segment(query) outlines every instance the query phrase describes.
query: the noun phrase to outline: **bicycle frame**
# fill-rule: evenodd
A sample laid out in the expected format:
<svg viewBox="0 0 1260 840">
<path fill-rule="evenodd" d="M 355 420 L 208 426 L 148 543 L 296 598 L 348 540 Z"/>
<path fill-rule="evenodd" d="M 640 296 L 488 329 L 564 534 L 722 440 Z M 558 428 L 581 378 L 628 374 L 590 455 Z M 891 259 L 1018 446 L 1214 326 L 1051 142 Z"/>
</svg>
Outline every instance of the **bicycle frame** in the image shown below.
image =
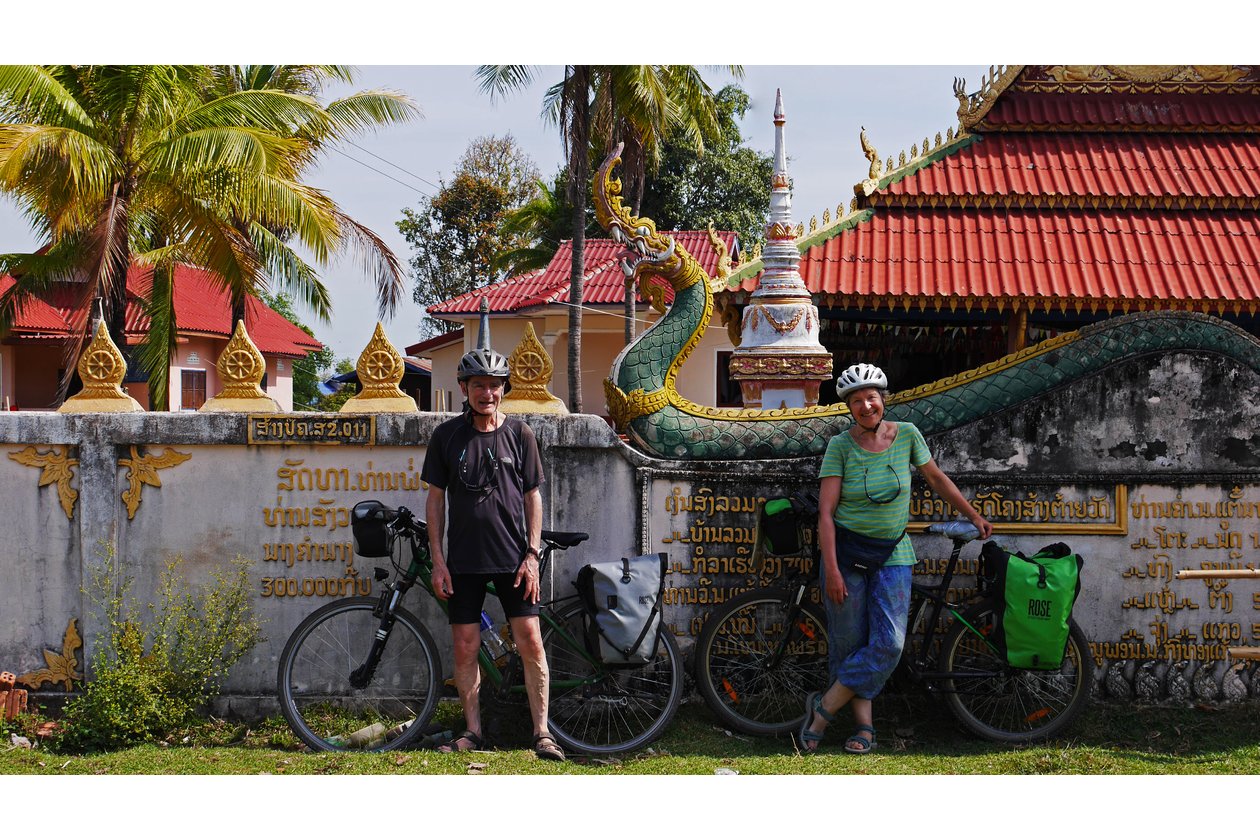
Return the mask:
<svg viewBox="0 0 1260 840">
<path fill-rule="evenodd" d="M 1000 672 L 971 670 L 965 673 L 934 670 L 929 670 L 935 665 L 936 655 L 932 653 L 932 644 L 937 637 L 942 612 L 947 610 L 954 620 L 963 624 L 987 646 L 996 652 L 996 648 L 985 635 L 969 624 L 962 615 L 963 604 L 949 602 L 948 593 L 959 561 L 962 548 L 967 541 L 953 539 L 954 546 L 940 583 L 931 585 L 912 583 L 912 603 L 907 631 L 920 626 L 926 610 L 930 610 L 918 653 L 915 657 L 902 656 L 902 664 L 915 681 L 934 680 L 972 680 L 977 678 L 997 676 Z M 935 686 L 929 686 L 934 690 L 942 690 Z"/>
<path fill-rule="evenodd" d="M 395 530 L 401 536 L 406 538 L 411 552 L 411 561 L 400 577 L 383 591 L 375 615 L 382 622 L 366 660 L 351 676 L 351 684 L 360 687 L 368 682 L 394 622 L 393 614 L 407 592 L 417 584 L 436 601 L 443 613 L 449 615 L 447 601 L 437 596 L 432 586 L 432 565 L 429 550 L 414 527 L 405 522 Z M 509 652 L 507 661 L 501 668 L 483 640 L 479 646 L 477 659 L 483 677 L 489 681 L 498 696 L 505 697 L 511 694 L 525 694 L 525 685 L 513 681 L 512 677 L 521 671 L 521 659 L 514 647 Z M 601 663 L 590 655 L 582 641 L 574 638 L 555 618 L 556 606 L 576 599 L 576 594 L 550 600 L 540 605 L 539 619 L 592 665 L 598 668 Z M 544 540 L 546 545 L 539 563 L 540 577 L 546 569 L 558 545 Z M 573 687 L 582 681 L 558 681 L 551 683 L 557 687 Z M 487 594 L 496 594 L 494 583 L 487 583 Z M 377 576 L 380 580 L 382 571 L 378 569 Z"/>
</svg>

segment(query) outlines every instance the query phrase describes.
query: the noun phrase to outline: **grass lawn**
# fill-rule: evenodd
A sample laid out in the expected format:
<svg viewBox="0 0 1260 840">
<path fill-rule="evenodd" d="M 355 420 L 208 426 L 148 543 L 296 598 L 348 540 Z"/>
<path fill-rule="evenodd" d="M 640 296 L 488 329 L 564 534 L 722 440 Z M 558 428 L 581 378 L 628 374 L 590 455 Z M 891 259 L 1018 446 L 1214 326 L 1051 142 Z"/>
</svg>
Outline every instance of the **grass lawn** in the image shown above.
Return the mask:
<svg viewBox="0 0 1260 840">
<path fill-rule="evenodd" d="M 1067 738 L 1033 746 L 1013 747 L 976 740 L 959 730 L 946 710 L 924 696 L 893 696 L 876 702 L 877 752 L 867 756 L 846 755 L 839 746 L 850 728 L 844 715 L 833 725 L 834 732 L 817 755 L 798 755 L 790 738 L 751 738 L 724 731 L 698 699 L 684 705 L 663 740 L 636 754 L 603 760 L 576 756 L 567 764 L 541 762 L 520 742 L 496 750 L 458 755 L 425 750 L 361 755 L 310 753 L 300 746 L 279 718 L 254 725 L 209 721 L 173 735 L 167 741 L 104 754 L 63 756 L 43 749 L 0 748 L 0 773 L 43 775 L 161 774 L 274 775 L 378 774 L 509 775 L 714 775 L 719 768 L 731 768 L 741 775 L 926 774 L 1260 774 L 1260 704 L 1253 702 L 1219 708 L 1137 708 L 1095 703 Z M 452 728 L 460 727 L 458 706 L 443 702 L 437 716 Z"/>
</svg>

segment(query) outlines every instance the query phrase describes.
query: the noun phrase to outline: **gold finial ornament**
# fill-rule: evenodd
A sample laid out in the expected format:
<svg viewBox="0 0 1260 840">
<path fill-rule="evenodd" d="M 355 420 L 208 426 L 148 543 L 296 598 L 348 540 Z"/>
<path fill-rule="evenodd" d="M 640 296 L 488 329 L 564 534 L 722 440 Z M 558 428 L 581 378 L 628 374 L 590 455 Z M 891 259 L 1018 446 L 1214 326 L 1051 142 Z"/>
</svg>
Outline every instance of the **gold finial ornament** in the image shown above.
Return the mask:
<svg viewBox="0 0 1260 840">
<path fill-rule="evenodd" d="M 136 401 L 122 390 L 121 385 L 126 373 L 126 359 L 110 338 L 104 320 L 99 323 L 94 337 L 79 360 L 77 369 L 84 386 L 80 392 L 70 397 L 56 410 L 60 413 L 87 413 L 91 412 L 112 413 L 140 412 L 144 410 Z"/>
<path fill-rule="evenodd" d="M 247 334 L 244 321 L 240 319 L 237 323 L 234 333 L 218 360 L 216 367 L 223 387 L 218 395 L 206 401 L 199 410 L 203 412 L 279 412 L 281 408 L 277 401 L 267 395 L 259 386 L 266 372 L 265 359 Z"/>
<path fill-rule="evenodd" d="M 389 341 L 379 321 L 373 335 L 357 362 L 356 369 L 360 384 L 360 392 L 345 402 L 339 411 L 346 413 L 395 413 L 414 412 L 418 410 L 414 399 L 408 396 L 398 387 L 405 370 L 403 356 Z"/>
<path fill-rule="evenodd" d="M 537 337 L 532 323 L 527 322 L 524 337 L 508 357 L 508 362 L 512 387 L 500 404 L 501 410 L 506 413 L 568 414 L 568 409 L 562 400 L 550 393 L 547 386 L 551 379 L 554 369 L 553 361 Z"/>
</svg>

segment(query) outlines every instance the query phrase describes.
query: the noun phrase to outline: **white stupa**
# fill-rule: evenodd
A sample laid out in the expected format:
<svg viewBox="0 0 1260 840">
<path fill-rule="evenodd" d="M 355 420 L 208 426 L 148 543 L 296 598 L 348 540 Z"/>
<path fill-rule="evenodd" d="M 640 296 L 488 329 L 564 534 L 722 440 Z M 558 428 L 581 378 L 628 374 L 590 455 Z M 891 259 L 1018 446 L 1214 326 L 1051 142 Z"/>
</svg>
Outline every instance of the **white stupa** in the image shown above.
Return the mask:
<svg viewBox="0 0 1260 840">
<path fill-rule="evenodd" d="M 740 346 L 734 351 L 730 364 L 731 377 L 740 382 L 745 407 L 770 409 L 807 407 L 818 404 L 819 383 L 832 377 L 832 356 L 819 342 L 819 315 L 799 272 L 800 259 L 791 212 L 791 193 L 787 167 L 785 120 L 781 91 L 776 93 L 775 116 L 775 150 L 769 220 L 762 257 L 764 270 L 743 314 Z"/>
</svg>

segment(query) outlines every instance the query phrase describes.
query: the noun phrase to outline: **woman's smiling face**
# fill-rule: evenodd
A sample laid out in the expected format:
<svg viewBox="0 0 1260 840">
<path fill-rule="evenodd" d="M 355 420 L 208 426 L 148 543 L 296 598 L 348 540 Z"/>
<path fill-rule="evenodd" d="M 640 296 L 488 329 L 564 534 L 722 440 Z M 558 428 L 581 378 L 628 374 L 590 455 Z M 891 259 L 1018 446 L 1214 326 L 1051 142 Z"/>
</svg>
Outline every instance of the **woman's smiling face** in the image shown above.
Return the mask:
<svg viewBox="0 0 1260 840">
<path fill-rule="evenodd" d="M 881 391 L 875 387 L 868 387 L 850 393 L 846 398 L 846 403 L 856 422 L 865 429 L 872 429 L 878 426 L 882 419 L 884 412 L 884 403 Z"/>
</svg>

